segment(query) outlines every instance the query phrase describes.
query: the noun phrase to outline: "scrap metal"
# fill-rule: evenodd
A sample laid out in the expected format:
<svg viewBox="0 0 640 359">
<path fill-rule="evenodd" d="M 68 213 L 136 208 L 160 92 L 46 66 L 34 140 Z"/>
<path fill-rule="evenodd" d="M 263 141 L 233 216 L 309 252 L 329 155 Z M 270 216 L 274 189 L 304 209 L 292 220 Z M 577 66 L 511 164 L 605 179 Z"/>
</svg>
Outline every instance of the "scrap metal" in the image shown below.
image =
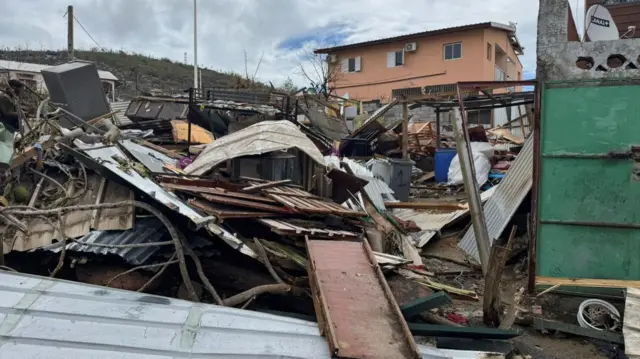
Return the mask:
<svg viewBox="0 0 640 359">
<path fill-rule="evenodd" d="M 332 357 L 325 339 L 321 335 L 316 323 L 282 316 L 151 295 L 23 274 L 0 271 L 0 310 L 6 314 L 4 320 L 16 325 L 0 327 L 0 356 L 9 358 L 44 357 L 51 359 L 66 359 L 86 356 L 88 346 L 94 355 L 104 358 L 134 359 L 141 356 L 175 358 L 194 356 L 211 357 L 227 356 L 246 357 L 276 356 L 293 358 L 328 359 Z M 422 358 L 447 359 L 465 359 L 500 358 L 489 353 L 440 349 L 419 345 Z"/>
<path fill-rule="evenodd" d="M 483 209 L 486 222 L 486 226 L 490 241 L 490 246 L 502 233 L 532 187 L 533 153 L 533 136 L 530 136 L 526 141 L 524 146 L 512 164 L 506 176 L 497 187 L 494 194 L 487 202 Z M 476 234 L 474 230 L 469 229 L 464 235 L 459 244 L 460 248 L 477 260 L 480 258 L 478 249 L 476 242 Z"/>
<path fill-rule="evenodd" d="M 258 123 L 242 130 L 223 137 L 206 146 L 196 159 L 184 169 L 187 174 L 196 175 L 201 175 L 206 173 L 222 162 L 238 157 L 263 154 L 268 152 L 281 151 L 296 148 L 303 152 L 319 165 L 324 165 L 323 156 L 311 140 L 306 136 L 292 123 L 286 120 L 272 121 Z"/>
</svg>

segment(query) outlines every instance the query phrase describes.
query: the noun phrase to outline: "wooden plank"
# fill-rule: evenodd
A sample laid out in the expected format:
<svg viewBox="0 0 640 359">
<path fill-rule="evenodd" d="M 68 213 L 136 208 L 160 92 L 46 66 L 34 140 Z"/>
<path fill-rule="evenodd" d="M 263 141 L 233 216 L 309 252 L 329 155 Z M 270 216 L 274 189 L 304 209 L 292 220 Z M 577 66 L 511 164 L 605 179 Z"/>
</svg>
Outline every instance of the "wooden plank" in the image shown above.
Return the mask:
<svg viewBox="0 0 640 359">
<path fill-rule="evenodd" d="M 455 202 L 445 202 L 423 201 L 417 202 L 385 202 L 385 207 L 390 208 L 420 209 L 445 209 L 450 210 L 469 209 L 468 205 Z"/>
<path fill-rule="evenodd" d="M 410 319 L 411 317 L 416 316 L 425 311 L 439 307 L 447 304 L 451 304 L 452 300 L 450 296 L 444 291 L 440 291 L 425 297 L 419 298 L 413 301 L 400 306 L 400 310 L 406 319 Z"/>
<path fill-rule="evenodd" d="M 569 278 L 559 278 L 536 276 L 535 281 L 536 285 L 555 285 L 581 287 L 613 288 L 640 288 L 640 281 L 634 280 L 619 280 L 597 279 Z"/>
<path fill-rule="evenodd" d="M 196 186 L 182 185 L 170 183 L 161 183 L 162 187 L 167 188 L 165 189 L 175 190 L 193 193 L 204 193 L 248 200 L 261 202 L 273 204 L 277 204 L 278 202 L 270 198 L 256 195 L 231 191 L 218 187 L 206 187 Z"/>
<path fill-rule="evenodd" d="M 291 212 L 288 209 L 272 205 L 247 200 L 239 199 L 216 195 L 208 194 L 202 194 L 202 197 L 211 202 L 247 208 L 258 209 L 263 211 L 287 214 Z"/>
<path fill-rule="evenodd" d="M 404 358 L 420 358 L 416 345 L 410 333 L 393 297 L 388 291 L 388 287 L 372 255 L 368 254 L 366 242 L 311 240 L 307 238 L 308 272 L 313 293 L 314 305 L 321 330 L 327 338 L 332 352 L 335 356 L 349 358 L 389 359 Z"/>
<path fill-rule="evenodd" d="M 192 199 L 187 202 L 194 207 L 210 215 L 212 215 L 221 220 L 225 219 L 240 218 L 253 218 L 272 217 L 280 215 L 276 213 L 234 210 L 222 209 L 217 208 L 210 203 L 207 203 L 201 200 L 196 199 Z"/>
<path fill-rule="evenodd" d="M 260 184 L 252 185 L 248 187 L 243 188 L 241 191 L 246 193 L 253 192 L 264 189 L 270 188 L 284 184 L 292 182 L 290 179 L 285 179 L 287 180 L 274 181 Z"/>
</svg>

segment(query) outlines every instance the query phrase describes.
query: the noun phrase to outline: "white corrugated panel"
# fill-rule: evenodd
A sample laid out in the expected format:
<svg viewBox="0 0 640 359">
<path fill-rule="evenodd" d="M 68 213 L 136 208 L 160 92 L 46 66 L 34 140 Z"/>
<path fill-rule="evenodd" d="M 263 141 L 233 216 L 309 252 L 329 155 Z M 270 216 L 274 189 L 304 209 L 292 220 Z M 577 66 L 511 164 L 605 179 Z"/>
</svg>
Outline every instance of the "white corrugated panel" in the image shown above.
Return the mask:
<svg viewBox="0 0 640 359">
<path fill-rule="evenodd" d="M 126 359 L 223 358 L 293 358 L 328 359 L 332 357 L 327 341 L 320 333 L 317 323 L 276 315 L 152 295 L 17 273 L 0 272 L 0 322 L 0 358 L 39 358 L 56 359 L 79 358 Z M 418 345 L 422 358 L 444 359 L 505 358 L 492 353 L 439 349 Z"/>
<path fill-rule="evenodd" d="M 409 233 L 414 240 L 414 245 L 420 249 L 425 245 L 446 226 L 468 213 L 469 209 L 464 209 L 446 212 L 446 211 L 405 209 L 395 209 L 392 214 L 403 221 L 413 221 L 422 231 L 415 233 Z M 485 202 L 495 193 L 497 186 L 495 186 L 481 194 L 481 201 Z"/>
<path fill-rule="evenodd" d="M 533 161 L 533 136 L 530 136 L 526 141 L 523 148 L 517 157 L 504 178 L 496 189 L 494 194 L 484 207 L 484 214 L 486 225 L 491 243 L 500 236 L 522 202 L 531 189 L 532 185 Z M 479 261 L 479 255 L 476 243 L 475 234 L 472 228 L 470 228 L 459 243 L 459 247 Z"/>
<path fill-rule="evenodd" d="M 123 125 L 132 123 L 132 122 L 125 114 L 129 106 L 131 101 L 121 101 L 119 102 L 114 102 L 110 103 L 111 108 L 112 112 L 117 111 L 119 111 L 114 115 L 118 123 L 117 125 Z"/>
</svg>

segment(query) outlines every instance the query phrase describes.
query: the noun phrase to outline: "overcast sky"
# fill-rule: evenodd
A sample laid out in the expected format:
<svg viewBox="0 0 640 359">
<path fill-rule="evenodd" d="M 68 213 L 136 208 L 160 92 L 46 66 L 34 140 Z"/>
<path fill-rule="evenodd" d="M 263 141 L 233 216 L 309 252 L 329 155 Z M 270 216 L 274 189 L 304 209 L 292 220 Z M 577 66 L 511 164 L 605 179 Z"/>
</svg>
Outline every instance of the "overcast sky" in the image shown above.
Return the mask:
<svg viewBox="0 0 640 359">
<path fill-rule="evenodd" d="M 198 0 L 198 60 L 200 65 L 214 69 L 245 73 L 245 50 L 251 74 L 255 70 L 258 60 L 264 54 L 257 78 L 279 85 L 289 76 L 299 85 L 303 84 L 299 69 L 302 56 L 313 48 L 356 42 L 428 30 L 488 21 L 517 23 L 517 34 L 525 49 L 525 55 L 521 58 L 527 78 L 535 74 L 535 49 L 538 0 L 349 0 L 340 2 L 324 0 Z M 188 64 L 193 62 L 193 0 L 0 0 L 5 15 L 0 20 L 0 45 L 36 49 L 66 49 L 66 20 L 64 16 L 67 5 L 74 4 L 76 18 L 93 38 L 95 42 L 77 24 L 75 32 L 76 47 L 83 48 L 99 47 L 135 52 L 182 61 L 186 51 Z"/>
</svg>

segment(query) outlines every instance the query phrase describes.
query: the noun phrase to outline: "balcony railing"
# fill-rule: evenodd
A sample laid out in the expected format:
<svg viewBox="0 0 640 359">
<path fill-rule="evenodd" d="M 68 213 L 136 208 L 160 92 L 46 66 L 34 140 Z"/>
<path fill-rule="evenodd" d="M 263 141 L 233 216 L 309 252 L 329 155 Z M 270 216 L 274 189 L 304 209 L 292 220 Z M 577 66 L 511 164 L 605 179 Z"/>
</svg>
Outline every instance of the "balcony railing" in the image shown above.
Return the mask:
<svg viewBox="0 0 640 359">
<path fill-rule="evenodd" d="M 514 79 L 507 75 L 504 70 L 502 70 L 499 66 L 495 65 L 495 80 L 498 81 L 513 81 Z M 506 89 L 510 92 L 515 92 L 515 87 L 510 87 Z"/>
</svg>

